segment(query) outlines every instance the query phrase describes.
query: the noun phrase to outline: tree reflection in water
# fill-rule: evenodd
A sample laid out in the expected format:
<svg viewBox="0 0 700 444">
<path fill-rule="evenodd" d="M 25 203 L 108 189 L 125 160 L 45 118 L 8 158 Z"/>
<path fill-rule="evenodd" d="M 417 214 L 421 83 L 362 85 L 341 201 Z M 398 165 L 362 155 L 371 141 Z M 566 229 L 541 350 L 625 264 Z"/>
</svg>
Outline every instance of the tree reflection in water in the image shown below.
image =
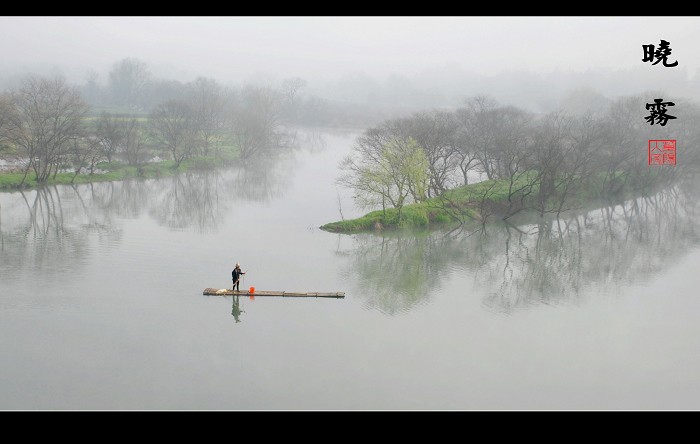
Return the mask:
<svg viewBox="0 0 700 444">
<path fill-rule="evenodd" d="M 74 269 L 78 264 L 84 264 L 93 248 L 91 244 L 95 236 L 107 242 L 117 242 L 121 239 L 122 231 L 120 226 L 111 219 L 111 215 L 98 209 L 98 205 L 90 198 L 90 187 L 48 186 L 36 190 L 16 193 L 8 208 L 3 208 L 7 216 L 0 230 L 0 268 L 8 272 L 2 279 L 12 279 L 23 274 L 40 272 L 52 276 Z"/>
<path fill-rule="evenodd" d="M 228 169 L 209 172 L 180 174 L 170 178 L 95 183 L 69 186 L 64 185 L 48 186 L 36 190 L 5 193 L 0 230 L 0 269 L 8 271 L 7 279 L 29 273 L 46 273 L 50 276 L 76 270 L 78 265 L 88 263 L 96 245 L 121 242 L 123 220 L 137 218 L 146 213 L 160 224 L 174 229 L 193 228 L 200 232 L 215 232 L 225 222 L 229 207 L 240 201 L 268 202 L 282 196 L 292 179 L 294 172 L 294 145 L 288 144 L 286 148 L 264 152 Z"/>
<path fill-rule="evenodd" d="M 695 182 L 681 184 L 648 197 L 642 197 L 555 219 L 542 219 L 534 223 L 510 224 L 495 224 L 476 231 L 422 233 L 404 232 L 353 235 L 354 248 L 337 253 L 351 260 L 344 277 L 368 308 L 377 309 L 386 314 L 393 315 L 413 310 L 439 294 L 441 282 L 457 270 L 472 276 L 482 296 L 483 306 L 489 310 L 508 313 L 536 304 L 576 303 L 594 293 L 613 294 L 622 286 L 648 282 L 659 273 L 666 271 L 687 252 L 699 245 L 697 207 L 698 186 Z"/>
</svg>

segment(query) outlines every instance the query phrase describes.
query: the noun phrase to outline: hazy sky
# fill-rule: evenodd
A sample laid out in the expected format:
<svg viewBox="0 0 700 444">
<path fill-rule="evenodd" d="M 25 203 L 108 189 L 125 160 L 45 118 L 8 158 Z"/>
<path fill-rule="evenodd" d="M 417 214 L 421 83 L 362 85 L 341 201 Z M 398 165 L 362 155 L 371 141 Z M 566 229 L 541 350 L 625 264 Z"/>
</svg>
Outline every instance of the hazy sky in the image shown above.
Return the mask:
<svg viewBox="0 0 700 444">
<path fill-rule="evenodd" d="M 199 75 L 237 81 L 262 73 L 275 73 L 282 77 L 297 75 L 302 77 L 333 78 L 345 73 L 362 71 L 373 76 L 385 76 L 392 73 L 413 75 L 427 68 L 454 66 L 484 74 L 495 73 L 508 69 L 547 72 L 554 70 L 623 69 L 642 65 L 642 44 L 658 44 L 661 39 L 669 41 L 672 49 L 671 59 L 693 76 L 700 67 L 700 17 L 314 17 L 1 17 L 0 22 L 0 72 L 11 72 L 58 68 L 70 78 L 80 77 L 90 68 L 104 76 L 113 63 L 125 57 L 136 57 L 147 62 L 156 76 L 188 81 Z"/>
</svg>

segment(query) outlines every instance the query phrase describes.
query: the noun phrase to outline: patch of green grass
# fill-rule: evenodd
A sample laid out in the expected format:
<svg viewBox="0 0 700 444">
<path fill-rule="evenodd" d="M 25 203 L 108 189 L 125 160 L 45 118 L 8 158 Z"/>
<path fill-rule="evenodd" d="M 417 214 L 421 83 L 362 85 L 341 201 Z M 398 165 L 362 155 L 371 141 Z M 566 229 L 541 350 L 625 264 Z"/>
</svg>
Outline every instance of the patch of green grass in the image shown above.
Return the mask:
<svg viewBox="0 0 700 444">
<path fill-rule="evenodd" d="M 19 184 L 24 176 L 24 173 L 4 173 L 0 175 L 0 189 L 9 189 L 18 188 Z M 26 182 L 28 186 L 33 187 L 37 187 L 35 176 L 31 177 L 27 177 Z M 29 181 L 33 180 L 33 184 Z"/>
<path fill-rule="evenodd" d="M 114 180 L 104 177 L 107 175 L 97 175 L 91 176 L 88 174 L 81 174 L 74 178 L 75 174 L 73 173 L 58 173 L 54 179 L 53 174 L 47 181 L 45 185 L 80 183 L 85 183 L 95 181 L 94 178 L 99 178 L 99 180 Z M 8 190 L 20 188 L 24 174 L 22 173 L 10 173 L 8 174 L 0 174 L 0 189 Z M 40 186 L 36 179 L 36 175 L 33 173 L 29 173 L 26 178 L 22 187 L 23 188 L 36 188 Z"/>
<path fill-rule="evenodd" d="M 321 229 L 333 232 L 355 232 L 391 228 L 430 227 L 452 223 L 456 221 L 454 214 L 458 214 L 464 219 L 480 219 L 478 208 L 480 203 L 486 203 L 490 210 L 498 211 L 509 208 L 508 198 L 510 190 L 524 189 L 511 195 L 511 200 L 515 202 L 520 199 L 522 193 L 526 193 L 525 204 L 527 208 L 532 208 L 539 194 L 539 185 L 535 182 L 538 171 L 529 171 L 514 177 L 512 185 L 510 179 L 498 180 L 489 180 L 445 191 L 442 196 L 430 198 L 424 202 L 403 206 L 400 222 L 396 208 L 371 212 L 360 218 L 323 225 Z M 593 200 L 603 197 L 610 185 L 606 173 L 601 173 L 581 183 L 575 182 L 567 191 L 564 208 L 575 208 L 580 207 Z M 620 180 L 618 195 L 630 195 L 636 190 L 644 189 L 654 182 L 651 177 L 635 177 L 635 181 L 625 181 L 625 172 L 619 172 L 614 175 L 614 180 Z M 547 207 L 556 208 L 563 194 L 563 182 L 557 182 L 555 186 L 555 192 L 545 200 Z"/>
<path fill-rule="evenodd" d="M 407 228 L 427 228 L 447 224 L 454 222 L 454 218 L 447 213 L 444 209 L 439 208 L 434 205 L 434 199 L 429 199 L 424 202 L 416 204 L 407 205 L 402 208 L 400 220 L 399 219 L 399 211 L 395 208 L 387 208 L 385 211 L 381 210 L 373 211 L 360 218 L 349 220 L 330 223 L 319 228 L 332 232 L 356 232 L 396 228 L 402 229 Z"/>
<path fill-rule="evenodd" d="M 105 161 L 97 163 L 95 167 L 100 170 L 106 171 L 106 173 L 90 175 L 85 167 L 74 180 L 75 173 L 59 173 L 54 180 L 53 175 L 44 185 L 80 183 L 121 180 L 129 178 L 149 178 L 170 177 L 180 173 L 196 170 L 212 170 L 228 164 L 237 157 L 235 147 L 223 147 L 218 151 L 218 155 L 201 156 L 183 160 L 176 169 L 174 160 L 165 160 L 161 162 L 149 163 L 137 167 L 131 166 L 124 162 L 114 160 L 110 162 Z M 19 189 L 25 173 L 0 173 L 0 189 Z M 39 187 L 34 174 L 30 172 L 21 187 L 28 189 Z M 68 164 L 63 167 L 70 167 Z"/>
</svg>

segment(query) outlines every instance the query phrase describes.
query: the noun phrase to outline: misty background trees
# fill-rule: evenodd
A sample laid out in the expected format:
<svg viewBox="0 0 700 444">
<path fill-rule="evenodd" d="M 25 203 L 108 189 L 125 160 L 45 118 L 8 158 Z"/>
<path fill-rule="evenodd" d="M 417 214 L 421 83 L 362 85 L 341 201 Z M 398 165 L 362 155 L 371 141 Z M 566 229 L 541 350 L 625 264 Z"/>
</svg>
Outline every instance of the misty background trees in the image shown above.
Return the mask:
<svg viewBox="0 0 700 444">
<path fill-rule="evenodd" d="M 225 86 L 211 78 L 199 77 L 188 83 L 155 78 L 146 63 L 134 58 L 127 58 L 113 64 L 107 84 L 101 85 L 96 71 L 87 72 L 83 87 L 69 85 L 64 77 L 57 75 L 45 76 L 27 75 L 14 87 L 6 89 L 0 96 L 0 158 L 11 162 L 24 173 L 21 187 L 30 171 L 35 174 L 37 183 L 42 184 L 61 171 L 95 171 L 95 165 L 101 162 L 121 162 L 139 169 L 153 158 L 170 159 L 176 169 L 188 158 L 218 156 L 225 147 L 228 155 L 246 159 L 289 146 L 289 134 L 283 128 L 286 123 L 304 114 L 302 91 L 307 82 L 299 78 L 286 79 L 278 88 L 247 85 L 241 87 Z"/>
<path fill-rule="evenodd" d="M 117 105 L 137 108 L 144 106 L 143 95 L 142 93 L 147 86 L 151 75 L 146 63 L 135 58 L 125 58 L 120 61 L 115 63 L 109 75 L 109 89 L 111 102 Z"/>
</svg>

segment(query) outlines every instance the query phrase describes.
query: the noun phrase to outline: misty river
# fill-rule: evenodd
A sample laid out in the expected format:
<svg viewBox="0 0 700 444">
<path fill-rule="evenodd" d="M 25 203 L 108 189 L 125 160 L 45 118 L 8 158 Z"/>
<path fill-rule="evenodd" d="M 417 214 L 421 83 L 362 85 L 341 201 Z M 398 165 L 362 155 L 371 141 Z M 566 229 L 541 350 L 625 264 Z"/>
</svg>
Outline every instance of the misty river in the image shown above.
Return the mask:
<svg viewBox="0 0 700 444">
<path fill-rule="evenodd" d="M 696 322 L 700 307 L 700 220 L 696 200 L 698 184 L 687 183 L 648 197 L 594 207 L 541 223 L 524 219 L 511 225 L 495 224 L 484 231 L 393 231 L 347 235 L 319 231 L 322 224 L 366 213 L 353 208 L 349 190 L 334 187 L 339 161 L 348 153 L 357 133 L 299 130 L 297 150 L 207 173 L 189 173 L 167 178 L 0 192 L 0 409 L 649 409 L 700 409 L 700 323 Z M 238 261 L 246 272 L 240 289 L 345 293 L 344 299 L 204 296 L 205 287 L 231 288 L 231 271 Z"/>
</svg>

